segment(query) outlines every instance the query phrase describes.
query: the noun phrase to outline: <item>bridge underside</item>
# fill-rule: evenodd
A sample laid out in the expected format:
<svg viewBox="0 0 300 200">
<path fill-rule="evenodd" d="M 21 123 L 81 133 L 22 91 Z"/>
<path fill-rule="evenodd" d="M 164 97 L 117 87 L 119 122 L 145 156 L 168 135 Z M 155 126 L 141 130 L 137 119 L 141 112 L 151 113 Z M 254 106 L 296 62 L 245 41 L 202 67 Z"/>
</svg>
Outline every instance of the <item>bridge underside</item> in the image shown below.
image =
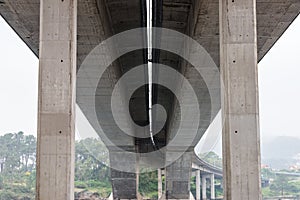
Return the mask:
<svg viewBox="0 0 300 200">
<path fill-rule="evenodd" d="M 78 0 L 77 5 L 75 0 L 42 0 L 42 7 L 39 0 L 26 1 L 22 0 L 0 0 L 0 14 L 41 61 L 40 94 L 39 151 L 38 194 L 45 192 L 50 195 L 40 199 L 54 199 L 50 193 L 59 190 L 62 194 L 55 199 L 71 199 L 72 187 L 72 155 L 74 139 L 74 121 L 73 114 L 75 93 L 73 93 L 74 87 L 67 78 L 69 73 L 75 79 L 76 74 L 87 55 L 101 42 L 113 35 L 131 29 L 145 26 L 145 6 L 142 0 Z M 171 29 L 188 35 L 202 45 L 212 58 L 217 67 L 231 65 L 225 62 L 236 56 L 236 62 L 245 67 L 255 66 L 258 61 L 262 59 L 298 15 L 300 11 L 300 0 L 256 0 L 256 7 L 253 7 L 253 0 L 241 1 L 228 1 L 226 5 L 219 5 L 219 0 L 156 0 L 154 26 Z M 104 124 L 102 128 L 109 130 L 109 137 L 112 143 L 130 152 L 146 153 L 165 146 L 174 135 L 174 131 L 180 120 L 179 107 L 173 94 L 167 88 L 159 86 L 154 88 L 154 102 L 163 105 L 169 117 L 163 129 L 154 137 L 158 147 L 153 146 L 150 137 L 143 139 L 136 137 L 124 136 L 110 123 Z M 165 196 L 169 199 L 189 199 L 189 186 L 192 164 L 191 152 L 221 107 L 220 86 L 216 86 L 214 93 L 219 97 L 216 101 L 217 108 L 200 123 L 197 136 L 189 147 L 187 152 L 176 161 L 166 168 Z M 210 95 L 202 77 L 196 74 L 194 69 L 179 56 L 166 51 L 155 51 L 155 63 L 165 64 L 182 73 L 193 86 L 199 100 L 201 113 L 210 113 L 212 101 L 208 100 Z M 147 63 L 145 56 L 145 50 L 137 50 L 126 54 L 116 60 L 105 73 L 101 82 L 97 87 L 97 91 L 110 91 L 104 95 L 110 96 L 118 79 L 124 74 L 136 66 Z M 129 173 L 112 170 L 111 175 L 114 197 L 118 199 L 137 199 L 137 173 Z M 147 108 L 147 87 L 141 87 L 131 96 L 129 108 L 132 119 L 137 124 L 146 126 L 149 122 Z M 229 132 L 244 129 L 257 133 L 256 117 L 257 112 L 256 91 L 248 98 L 254 100 L 248 104 L 249 107 L 237 112 L 243 116 L 240 128 L 235 121 L 232 125 L 230 121 L 225 126 Z M 126 165 L 138 172 L 139 162 L 150 159 L 141 155 L 138 159 L 129 153 L 121 153 L 106 143 L 110 152 L 110 160 L 112 165 Z M 89 116 L 93 109 L 88 99 L 90 86 L 86 83 L 91 80 L 79 78 L 76 86 L 77 92 L 77 103 L 90 121 Z M 249 82 L 257 79 L 255 71 L 250 71 L 246 68 L 244 72 L 238 72 L 230 77 L 224 74 L 225 86 L 225 94 L 243 98 L 241 93 L 230 93 L 230 81 L 243 77 Z M 102 116 L 110 116 L 112 111 L 106 111 L 110 106 L 110 102 L 97 101 L 97 97 L 93 96 Z M 46 186 L 49 180 L 59 182 L 63 176 L 67 176 L 62 182 L 62 189 L 57 186 Z M 224 100 L 225 109 L 230 119 L 237 117 L 229 115 L 239 109 L 226 108 L 226 102 L 235 100 L 229 99 Z M 54 69 L 46 63 L 50 60 L 56 66 L 64 63 L 64 68 Z M 57 157 L 66 156 L 68 162 L 62 165 Z M 164 155 L 160 162 L 167 162 L 167 157 L 174 152 L 170 151 Z M 249 141 L 257 142 L 258 137 L 254 135 L 251 139 L 249 135 Z M 244 89 L 256 88 L 255 83 L 248 87 L 247 82 Z M 55 89 L 51 88 L 54 83 L 62 83 Z M 222 7 L 221 19 L 219 23 L 219 7 Z M 67 46 L 56 46 L 58 40 Z M 101 131 L 92 123 L 96 131 L 101 135 Z M 245 72 L 254 75 L 247 79 Z M 229 150 L 224 154 L 234 156 Z M 228 171 L 232 163 L 226 163 Z M 247 115 L 255 113 L 254 119 Z M 71 26 L 77 23 L 77 30 Z M 57 176 L 50 177 L 52 173 L 57 173 Z M 57 149 L 65 151 L 61 155 Z M 257 25 L 254 23 L 255 17 L 256 12 Z M 55 150 L 46 147 L 53 146 Z M 228 24 L 224 21 L 227 16 Z M 52 51 L 59 48 L 59 52 Z M 245 52 L 241 56 L 238 52 Z M 241 199 L 248 199 L 244 195 Z M 221 32 L 219 27 L 224 27 Z M 231 180 L 227 175 L 226 180 Z M 66 91 L 66 95 L 60 91 Z M 49 124 L 53 127 L 48 129 Z"/>
</svg>

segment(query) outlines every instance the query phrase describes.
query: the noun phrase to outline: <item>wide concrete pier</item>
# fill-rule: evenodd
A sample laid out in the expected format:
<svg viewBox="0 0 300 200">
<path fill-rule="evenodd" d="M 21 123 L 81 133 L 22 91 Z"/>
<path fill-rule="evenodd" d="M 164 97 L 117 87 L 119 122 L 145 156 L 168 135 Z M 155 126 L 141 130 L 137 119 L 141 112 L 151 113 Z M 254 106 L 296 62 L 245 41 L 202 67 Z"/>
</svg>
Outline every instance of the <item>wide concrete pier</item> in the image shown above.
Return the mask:
<svg viewBox="0 0 300 200">
<path fill-rule="evenodd" d="M 74 158 L 75 124 L 75 117 L 76 61 L 76 57 L 77 17 L 77 0 L 54 1 L 48 0 L 41 0 L 40 13 L 40 30 L 39 73 L 38 129 L 37 165 L 36 196 L 37 200 L 51 200 L 55 199 L 74 200 Z"/>
<path fill-rule="evenodd" d="M 260 178 L 260 143 L 259 126 L 258 93 L 257 54 L 256 0 L 252 0 L 236 1 L 226 0 L 220 2 L 220 61 L 221 75 L 225 86 L 221 88 L 222 94 L 222 115 L 224 122 L 223 133 L 222 137 L 223 141 L 223 149 L 224 191 L 224 199 L 229 200 L 233 200 L 248 199 L 257 200 L 261 199 Z"/>
</svg>

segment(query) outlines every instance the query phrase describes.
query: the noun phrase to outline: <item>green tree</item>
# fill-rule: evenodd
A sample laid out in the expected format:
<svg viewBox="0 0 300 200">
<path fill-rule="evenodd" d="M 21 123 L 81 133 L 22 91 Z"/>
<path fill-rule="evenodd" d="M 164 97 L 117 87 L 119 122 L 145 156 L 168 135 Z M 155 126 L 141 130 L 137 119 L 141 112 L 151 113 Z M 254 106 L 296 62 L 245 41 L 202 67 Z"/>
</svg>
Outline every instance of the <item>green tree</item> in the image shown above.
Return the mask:
<svg viewBox="0 0 300 200">
<path fill-rule="evenodd" d="M 277 175 L 275 180 L 274 181 L 270 186 L 270 189 L 274 194 L 281 195 L 291 194 L 295 194 L 300 192 L 300 188 L 298 184 L 292 181 L 285 175 Z"/>
<path fill-rule="evenodd" d="M 139 192 L 143 195 L 141 196 L 147 197 L 153 199 L 157 199 L 158 197 L 158 176 L 157 171 L 154 171 L 150 172 L 144 172 L 139 174 Z"/>
<path fill-rule="evenodd" d="M 23 136 L 24 136 L 22 132 L 20 132 L 14 134 L 10 133 L 0 137 L 1 153 L 0 152 L 1 158 L 2 162 L 3 160 L 2 171 L 3 173 L 7 173 L 12 174 L 15 170 L 19 168 L 21 164 L 21 160 L 20 159 L 21 155 L 20 153 L 22 150 L 22 140 Z"/>
<path fill-rule="evenodd" d="M 23 148 L 22 153 L 22 157 L 24 169 L 26 171 L 31 171 L 35 169 L 36 161 L 36 138 L 32 135 L 28 135 L 30 136 L 25 136 Z"/>
<path fill-rule="evenodd" d="M 35 162 L 36 140 L 34 136 L 28 136 L 21 132 L 16 133 L 10 133 L 0 136 L 0 152 L 1 178 L 0 199 L 34 199 L 35 181 Z"/>
<path fill-rule="evenodd" d="M 211 152 L 204 153 L 199 155 L 199 157 L 208 163 L 217 167 L 222 168 L 222 158 L 220 158 L 215 152 L 209 151 Z"/>
<path fill-rule="evenodd" d="M 26 135 L 22 132 L 10 133 L 0 136 L 0 200 L 4 199 L 17 200 L 23 199 L 29 200 L 34 199 L 36 174 L 35 170 L 36 160 L 36 138 L 31 135 Z M 109 176 L 110 170 L 107 166 L 109 161 L 108 156 L 108 152 L 104 144 L 99 140 L 91 138 L 86 139 L 75 142 L 75 186 L 84 186 L 85 189 L 89 191 L 98 193 L 105 197 L 111 192 L 111 185 Z"/>
<path fill-rule="evenodd" d="M 76 142 L 75 150 L 75 179 L 78 180 L 82 181 L 91 180 L 104 180 L 108 181 L 109 179 L 109 168 L 107 167 L 108 161 L 108 154 L 107 150 L 102 142 L 96 139 L 92 138 L 86 138 L 88 139 L 81 140 Z M 88 149 L 85 147 L 89 147 Z"/>
</svg>

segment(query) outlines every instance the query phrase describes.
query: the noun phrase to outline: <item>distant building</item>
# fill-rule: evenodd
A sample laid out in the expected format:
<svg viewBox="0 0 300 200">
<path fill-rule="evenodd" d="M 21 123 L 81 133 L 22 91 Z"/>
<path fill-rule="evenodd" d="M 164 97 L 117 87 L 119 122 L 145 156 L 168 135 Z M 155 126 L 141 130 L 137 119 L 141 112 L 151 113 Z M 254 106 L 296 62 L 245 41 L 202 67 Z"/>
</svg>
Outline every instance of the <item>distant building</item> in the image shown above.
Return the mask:
<svg viewBox="0 0 300 200">
<path fill-rule="evenodd" d="M 300 170 L 300 166 L 297 164 L 291 166 L 290 165 L 289 170 L 291 170 L 295 171 Z"/>
<path fill-rule="evenodd" d="M 262 164 L 261 167 L 261 169 L 270 169 L 270 166 L 266 164 Z"/>
</svg>

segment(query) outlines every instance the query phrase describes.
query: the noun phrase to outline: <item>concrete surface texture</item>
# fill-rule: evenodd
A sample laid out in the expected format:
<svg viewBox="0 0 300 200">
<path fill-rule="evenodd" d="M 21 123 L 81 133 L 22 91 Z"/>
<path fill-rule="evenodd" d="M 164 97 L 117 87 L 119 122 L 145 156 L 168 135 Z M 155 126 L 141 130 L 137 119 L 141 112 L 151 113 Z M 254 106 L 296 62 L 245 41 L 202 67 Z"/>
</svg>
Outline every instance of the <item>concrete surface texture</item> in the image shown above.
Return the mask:
<svg viewBox="0 0 300 200">
<path fill-rule="evenodd" d="M 101 42 L 113 35 L 131 29 L 145 26 L 145 0 L 30 0 L 0 0 L 0 14 L 16 32 L 40 60 L 39 113 L 39 133 L 37 195 L 37 199 L 72 199 L 74 165 L 73 161 L 74 129 L 75 76 L 87 55 Z M 222 102 L 223 114 L 226 120 L 223 134 L 224 144 L 225 199 L 260 199 L 259 176 L 259 136 L 257 92 L 257 64 L 269 50 L 297 16 L 300 12 L 300 0 L 175 0 L 156 0 L 154 26 L 171 29 L 188 35 L 205 48 L 217 66 L 221 69 L 224 86 L 222 93 L 225 97 Z M 189 186 L 192 169 L 192 153 L 193 149 L 221 107 L 221 85 L 216 85 L 213 92 L 218 98 L 213 100 L 217 108 L 210 113 L 212 102 L 208 88 L 203 78 L 190 64 L 177 55 L 164 51 L 153 51 L 155 55 L 154 61 L 169 66 L 182 73 L 193 86 L 199 101 L 202 117 L 197 136 L 184 155 L 166 168 L 165 196 L 170 199 L 189 199 Z M 90 96 L 96 100 L 97 117 L 104 120 L 111 117 L 110 103 L 109 98 L 119 78 L 137 65 L 145 63 L 145 50 L 136 50 L 120 57 L 106 70 L 97 87 L 96 95 Z M 149 138 L 143 139 L 122 134 L 112 121 L 106 120 L 102 125 L 108 132 L 111 141 L 106 143 L 110 152 L 110 165 L 125 165 L 138 172 L 138 160 L 148 157 L 135 157 L 130 153 L 147 153 L 155 150 Z M 156 86 L 154 90 L 154 102 L 163 105 L 169 117 L 163 128 L 155 137 L 159 148 L 165 146 L 176 134 L 176 129 L 180 123 L 180 106 L 172 93 L 166 87 Z M 111 175 L 114 199 L 138 199 L 137 185 L 138 181 L 136 173 L 129 173 L 112 170 Z M 133 93 L 129 106 L 131 117 L 134 122 L 142 126 L 148 124 L 146 87 L 142 87 Z M 97 81 L 97 76 L 88 78 L 79 78 L 76 88 L 76 101 L 86 116 L 95 109 L 88 99 L 91 91 L 90 82 Z M 172 148 L 158 162 L 165 162 L 174 152 Z M 129 131 L 134 132 L 133 128 L 129 126 L 128 119 L 123 119 Z M 119 152 L 114 145 L 126 150 L 129 153 Z M 128 109 L 128 104 L 119 109 Z M 207 183 L 205 177 L 201 184 Z M 92 124 L 100 135 L 96 125 Z M 92 68 L 88 73 L 93 74 Z M 198 190 L 197 200 L 200 194 Z"/>
<path fill-rule="evenodd" d="M 221 35 L 220 46 L 220 63 L 221 73 L 224 83 L 222 90 L 222 112 L 224 123 L 222 138 L 223 145 L 224 175 L 224 198 L 234 200 L 245 199 L 258 200 L 262 198 L 260 184 L 260 144 L 258 98 L 257 50 L 256 23 L 256 0 L 246 0 L 242 2 L 228 1 L 220 3 L 220 17 L 221 21 L 220 30 Z"/>
<path fill-rule="evenodd" d="M 40 45 L 39 58 L 40 62 L 39 73 L 38 129 L 37 138 L 38 136 L 37 159 L 36 198 L 45 200 L 56 199 L 70 199 L 74 198 L 74 184 L 75 134 L 75 91 L 76 85 L 75 81 L 76 77 L 76 38 L 77 6 L 76 1 L 66 0 L 62 2 L 48 1 L 41 1 L 41 8 Z"/>
</svg>

